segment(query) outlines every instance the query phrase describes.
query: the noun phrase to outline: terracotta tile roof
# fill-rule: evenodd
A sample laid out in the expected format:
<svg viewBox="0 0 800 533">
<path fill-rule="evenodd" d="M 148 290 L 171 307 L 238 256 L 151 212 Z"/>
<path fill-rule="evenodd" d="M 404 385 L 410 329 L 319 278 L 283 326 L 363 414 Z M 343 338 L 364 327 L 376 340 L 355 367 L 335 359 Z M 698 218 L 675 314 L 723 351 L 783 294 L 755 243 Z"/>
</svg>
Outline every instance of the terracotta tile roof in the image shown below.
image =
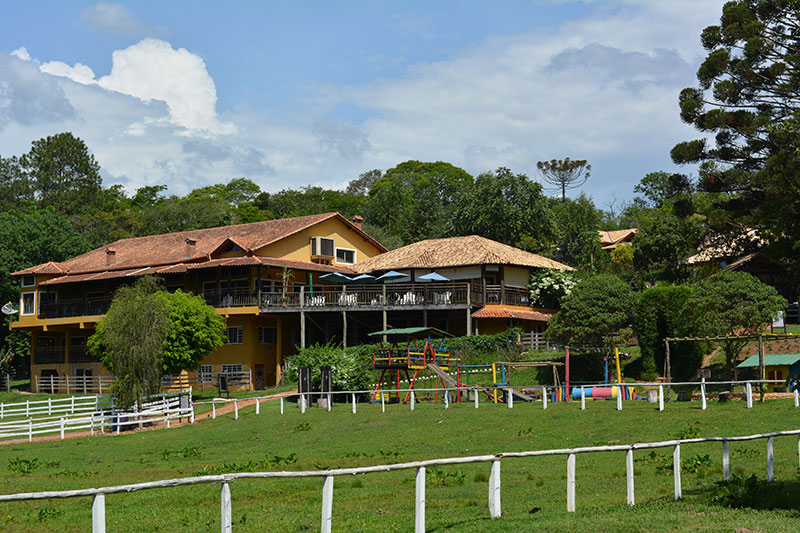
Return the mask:
<svg viewBox="0 0 800 533">
<path fill-rule="evenodd" d="M 600 243 L 602 248 L 608 250 L 613 250 L 618 243 L 630 243 L 639 230 L 636 228 L 628 228 L 630 229 L 614 230 L 607 231 L 605 230 L 598 230 L 598 234 L 600 235 Z"/>
<path fill-rule="evenodd" d="M 708 239 L 700 248 L 699 252 L 684 260 L 684 263 L 689 265 L 702 263 L 711 261 L 715 259 L 721 259 L 741 256 L 746 252 L 754 248 L 760 248 L 767 244 L 767 241 L 761 237 L 756 229 L 746 229 L 732 237 L 728 235 L 721 235 Z"/>
<path fill-rule="evenodd" d="M 424 268 L 437 268 L 486 264 L 497 265 L 502 264 L 573 271 L 572 267 L 480 236 L 469 236 L 426 240 L 393 250 L 359 263 L 353 267 L 359 272 L 367 272 L 406 269 L 415 267 Z"/>
<path fill-rule="evenodd" d="M 489 308 L 485 307 L 472 314 L 472 318 L 512 318 L 533 321 L 546 322 L 554 315 L 532 310 L 529 311 L 503 307 L 499 308 Z"/>
<path fill-rule="evenodd" d="M 47 263 L 19 271 L 12 274 L 16 276 L 30 273 L 65 274 L 73 275 L 94 272 L 102 272 L 193 263 L 210 260 L 212 254 L 226 243 L 231 243 L 241 248 L 247 253 L 253 253 L 267 246 L 327 220 L 337 218 L 383 252 L 387 249 L 337 212 L 315 215 L 188 231 L 126 239 L 120 240 L 60 263 Z M 192 254 L 186 257 L 187 239 L 194 242 Z M 113 264 L 109 264 L 108 251 L 113 251 Z"/>
</svg>

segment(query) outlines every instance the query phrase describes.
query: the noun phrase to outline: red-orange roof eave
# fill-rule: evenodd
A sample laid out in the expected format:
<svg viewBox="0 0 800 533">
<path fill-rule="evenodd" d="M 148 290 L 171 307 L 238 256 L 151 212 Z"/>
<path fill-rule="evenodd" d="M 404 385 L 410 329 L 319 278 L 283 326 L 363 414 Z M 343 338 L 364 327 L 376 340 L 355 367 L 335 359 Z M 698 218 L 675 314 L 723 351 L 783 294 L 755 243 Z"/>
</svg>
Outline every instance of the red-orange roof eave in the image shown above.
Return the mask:
<svg viewBox="0 0 800 533">
<path fill-rule="evenodd" d="M 504 307 L 498 308 L 487 308 L 485 307 L 472 314 L 472 318 L 513 318 L 525 320 L 544 322 L 548 321 L 553 316 L 550 314 L 537 311 L 526 311 L 514 309 L 509 309 Z"/>
</svg>

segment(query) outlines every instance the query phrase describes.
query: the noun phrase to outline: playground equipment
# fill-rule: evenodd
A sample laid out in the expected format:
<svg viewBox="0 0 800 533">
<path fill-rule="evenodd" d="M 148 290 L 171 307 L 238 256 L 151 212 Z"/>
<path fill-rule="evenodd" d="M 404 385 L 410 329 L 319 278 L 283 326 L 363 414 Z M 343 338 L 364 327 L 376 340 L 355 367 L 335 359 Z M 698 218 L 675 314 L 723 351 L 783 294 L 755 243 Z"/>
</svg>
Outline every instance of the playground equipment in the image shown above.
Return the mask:
<svg viewBox="0 0 800 533">
<path fill-rule="evenodd" d="M 623 400 L 636 399 L 636 393 L 632 385 L 617 385 L 606 387 L 591 386 L 579 387 L 573 387 L 571 391 L 571 396 L 573 400 L 581 400 L 581 389 L 583 389 L 585 399 L 593 398 L 594 399 L 609 399 L 616 398 L 621 394 Z"/>
<path fill-rule="evenodd" d="M 456 389 L 456 402 L 460 402 L 462 385 L 459 360 L 451 356 L 448 350 L 444 348 L 444 338 L 452 335 L 436 328 L 428 327 L 411 327 L 386 330 L 370 333 L 369 336 L 391 339 L 392 343 L 391 347 L 381 347 L 373 350 L 372 369 L 381 369 L 381 375 L 372 396 L 372 401 L 376 402 L 384 382 L 397 391 L 395 394 L 399 402 L 401 373 L 403 373 L 410 384 L 403 400 L 407 402 L 421 371 L 429 371 L 434 374 L 444 389 Z M 399 343 L 404 339 L 408 342 L 406 348 L 400 348 Z M 431 340 L 435 338 L 442 339 L 437 348 Z M 455 378 L 448 372 L 455 369 Z M 395 383 L 391 383 L 392 373 L 394 373 Z M 424 345 L 420 342 L 419 338 L 424 338 Z M 409 374 L 410 369 L 414 371 L 413 376 Z M 436 391 L 436 401 L 438 401 L 438 391 Z"/>
</svg>

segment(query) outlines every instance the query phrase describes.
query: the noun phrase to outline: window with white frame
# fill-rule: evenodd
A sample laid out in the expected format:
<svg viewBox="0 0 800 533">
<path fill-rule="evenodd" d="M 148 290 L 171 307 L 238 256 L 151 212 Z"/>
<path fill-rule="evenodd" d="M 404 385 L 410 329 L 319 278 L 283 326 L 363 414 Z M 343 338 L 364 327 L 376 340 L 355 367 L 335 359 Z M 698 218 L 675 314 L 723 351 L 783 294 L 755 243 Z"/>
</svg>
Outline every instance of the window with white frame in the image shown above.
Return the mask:
<svg viewBox="0 0 800 533">
<path fill-rule="evenodd" d="M 268 344 L 273 345 L 277 343 L 277 329 L 274 327 L 266 327 L 262 326 L 258 328 L 258 340 L 259 344 Z"/>
<path fill-rule="evenodd" d="M 198 368 L 198 373 L 200 380 L 204 382 L 212 380 L 213 371 L 211 364 L 201 364 Z"/>
<path fill-rule="evenodd" d="M 21 300 L 20 311 L 22 316 L 34 315 L 36 310 L 35 303 L 35 292 L 25 292 L 21 294 Z"/>
<path fill-rule="evenodd" d="M 356 250 L 352 249 L 340 248 L 336 248 L 336 262 L 346 264 L 355 264 L 356 260 Z"/>
<path fill-rule="evenodd" d="M 235 327 L 230 327 L 226 328 L 225 335 L 223 339 L 223 344 L 242 344 L 243 334 L 243 326 L 237 326 Z"/>
<path fill-rule="evenodd" d="M 224 374 L 235 373 L 239 373 L 243 371 L 243 364 L 222 364 L 222 373 Z"/>
<path fill-rule="evenodd" d="M 35 276 L 33 275 L 24 275 L 22 276 L 21 285 L 23 287 L 31 287 L 35 286 Z"/>
</svg>

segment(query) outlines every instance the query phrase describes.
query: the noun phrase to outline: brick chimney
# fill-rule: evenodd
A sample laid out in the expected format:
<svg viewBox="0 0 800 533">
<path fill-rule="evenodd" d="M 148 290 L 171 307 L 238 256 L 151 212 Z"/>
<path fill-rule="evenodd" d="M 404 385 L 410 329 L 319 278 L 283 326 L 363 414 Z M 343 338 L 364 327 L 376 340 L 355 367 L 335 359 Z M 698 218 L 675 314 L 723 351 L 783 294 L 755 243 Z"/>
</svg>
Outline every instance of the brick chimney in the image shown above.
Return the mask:
<svg viewBox="0 0 800 533">
<path fill-rule="evenodd" d="M 185 257 L 193 257 L 195 253 L 196 245 L 196 239 L 188 238 L 185 241 Z"/>
<path fill-rule="evenodd" d="M 106 266 L 114 265 L 115 264 L 115 260 L 116 250 L 112 248 L 107 248 L 106 251 Z"/>
<path fill-rule="evenodd" d="M 362 228 L 363 223 L 364 219 L 361 215 L 356 215 L 351 218 L 351 222 L 360 229 Z"/>
</svg>

